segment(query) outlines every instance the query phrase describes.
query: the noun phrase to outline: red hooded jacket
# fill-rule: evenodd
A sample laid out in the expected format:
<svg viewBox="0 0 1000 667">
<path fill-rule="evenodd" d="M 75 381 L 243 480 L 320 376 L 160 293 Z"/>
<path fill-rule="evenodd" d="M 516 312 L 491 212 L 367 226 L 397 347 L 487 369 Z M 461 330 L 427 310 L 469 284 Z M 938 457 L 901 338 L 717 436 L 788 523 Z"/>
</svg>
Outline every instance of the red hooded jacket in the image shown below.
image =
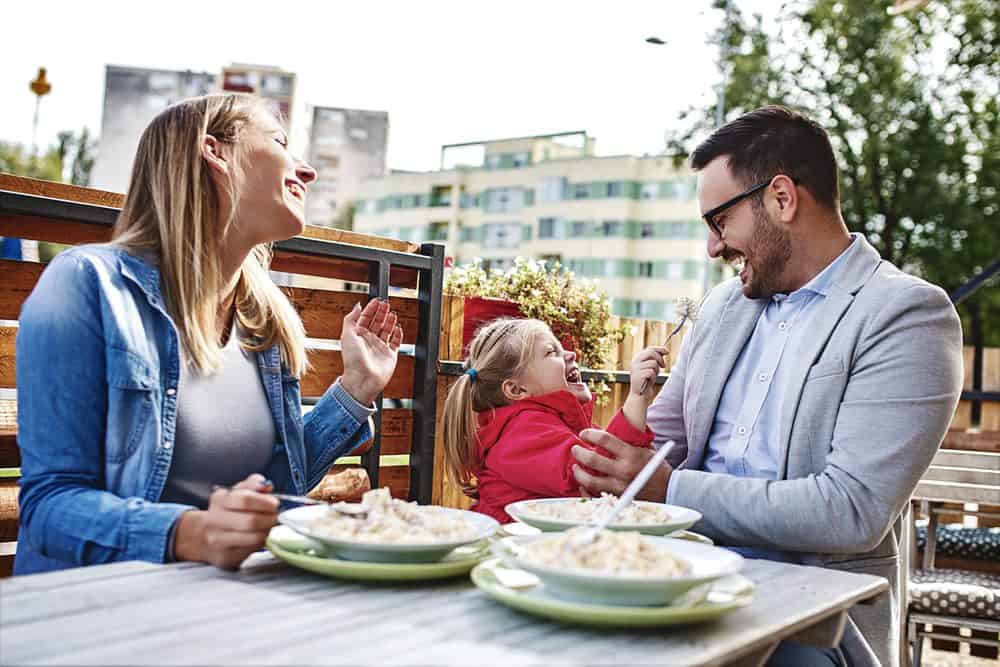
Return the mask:
<svg viewBox="0 0 1000 667">
<path fill-rule="evenodd" d="M 504 509 L 507 504 L 523 500 L 556 497 L 579 497 L 579 485 L 571 472 L 575 461 L 570 450 L 575 444 L 608 455 L 607 451 L 579 439 L 579 432 L 592 427 L 593 402 L 581 405 L 576 397 L 567 390 L 517 400 L 509 405 L 479 413 L 479 448 L 481 467 L 473 472 L 477 476 L 479 500 L 471 509 L 496 518 L 502 524 L 513 521 Z M 644 432 L 632 426 L 619 409 L 606 431 L 633 446 L 650 447 L 654 435 L 647 427 Z"/>
</svg>

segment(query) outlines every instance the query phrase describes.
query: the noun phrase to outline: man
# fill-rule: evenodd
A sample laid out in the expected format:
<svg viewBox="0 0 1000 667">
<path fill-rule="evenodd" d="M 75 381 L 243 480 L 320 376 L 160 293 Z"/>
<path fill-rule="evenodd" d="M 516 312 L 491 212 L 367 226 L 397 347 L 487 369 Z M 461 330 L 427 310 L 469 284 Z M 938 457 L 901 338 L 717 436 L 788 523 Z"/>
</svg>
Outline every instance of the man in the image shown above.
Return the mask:
<svg viewBox="0 0 1000 667">
<path fill-rule="evenodd" d="M 900 563 L 901 513 L 942 440 L 956 407 L 962 385 L 961 328 L 956 312 L 943 291 L 886 263 L 862 236 L 848 233 L 840 213 L 838 176 L 832 147 L 824 130 L 809 118 L 773 105 L 753 111 L 720 128 L 694 151 L 691 164 L 698 173 L 698 199 L 709 229 L 708 254 L 734 264 L 740 274 L 712 291 L 687 335 L 668 382 L 649 409 L 648 422 L 658 445 L 674 441 L 668 461 L 639 496 L 693 508 L 704 514 L 696 529 L 723 545 L 741 547 L 744 554 L 883 576 L 890 580 L 891 593 L 874 604 L 854 608 L 840 648 L 850 665 L 898 665 L 900 616 L 904 609 Z M 629 448 L 602 431 L 584 431 L 584 439 L 604 447 L 617 458 L 609 459 L 578 446 L 573 453 L 578 462 L 608 476 L 595 476 L 578 467 L 574 474 L 586 492 L 620 492 L 650 456 L 648 450 Z M 838 664 L 840 654 L 784 643 L 774 657 L 776 664 Z"/>
</svg>

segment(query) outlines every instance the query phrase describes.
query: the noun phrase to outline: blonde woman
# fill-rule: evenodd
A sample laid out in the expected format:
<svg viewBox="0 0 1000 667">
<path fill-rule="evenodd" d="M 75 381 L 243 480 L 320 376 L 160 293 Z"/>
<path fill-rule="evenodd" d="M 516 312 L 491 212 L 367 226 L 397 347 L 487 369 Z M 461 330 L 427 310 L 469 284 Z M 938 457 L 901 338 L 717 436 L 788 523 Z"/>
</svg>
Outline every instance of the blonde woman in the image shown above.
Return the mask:
<svg viewBox="0 0 1000 667">
<path fill-rule="evenodd" d="M 258 99 L 244 95 L 211 95 L 177 103 L 155 118 L 140 139 L 128 194 L 110 244 L 83 246 L 66 251 L 50 264 L 22 310 L 17 346 L 19 442 L 22 456 L 21 524 L 15 574 L 120 560 L 195 560 L 233 569 L 261 545 L 276 520 L 278 501 L 267 492 L 276 489 L 301 494 L 317 483 L 335 459 L 369 437 L 373 400 L 392 376 L 402 333 L 386 303 L 374 300 L 345 316 L 342 338 L 344 372 L 303 420 L 301 413 L 299 378 L 307 367 L 303 327 L 294 309 L 268 277 L 269 243 L 293 236 L 303 230 L 305 189 L 316 173 L 289 153 L 286 133 Z"/>
</svg>

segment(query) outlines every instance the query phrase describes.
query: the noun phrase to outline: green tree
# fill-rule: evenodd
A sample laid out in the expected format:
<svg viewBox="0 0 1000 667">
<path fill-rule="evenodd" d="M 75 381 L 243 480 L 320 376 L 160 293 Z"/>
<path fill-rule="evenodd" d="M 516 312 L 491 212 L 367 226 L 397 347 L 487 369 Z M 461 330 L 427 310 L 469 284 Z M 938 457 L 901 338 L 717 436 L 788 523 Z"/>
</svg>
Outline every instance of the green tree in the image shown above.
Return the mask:
<svg viewBox="0 0 1000 667">
<path fill-rule="evenodd" d="M 733 3 L 712 39 L 720 48 L 720 67 L 726 72 L 725 105 L 727 119 L 765 104 L 778 103 L 800 109 L 818 120 L 828 130 L 840 163 L 843 217 L 851 230 L 864 233 L 886 259 L 952 291 L 1000 256 L 1000 228 L 996 216 L 1000 208 L 998 110 L 1000 63 L 997 58 L 1000 3 L 977 0 L 933 0 L 923 7 L 897 16 L 888 14 L 888 0 L 807 0 L 786 5 L 773 25 L 766 27 L 760 15 L 746 18 Z M 716 108 L 691 109 L 683 118 L 685 129 L 673 136 L 669 148 L 683 155 L 714 126 Z M 996 289 L 982 289 L 961 309 L 967 320 L 1000 322 Z M 987 328 L 989 344 L 1000 344 L 1000 328 Z M 727 0 L 713 0 L 715 8 L 724 9 Z M 970 337 L 984 338 L 981 330 Z"/>
<path fill-rule="evenodd" d="M 21 144 L 0 142 L 0 172 L 46 180 L 64 182 L 85 186 L 89 184 L 95 157 L 96 142 L 91 138 L 88 128 L 84 127 L 78 135 L 69 130 L 58 133 L 56 141 L 40 156 L 33 155 Z M 48 262 L 67 245 L 48 242 L 39 242 L 38 249 L 40 261 Z"/>
<path fill-rule="evenodd" d="M 63 131 L 58 134 L 55 142 L 41 155 L 32 155 L 30 150 L 22 144 L 0 141 L 0 171 L 26 177 L 62 182 L 67 182 L 77 185 L 88 186 L 95 158 L 96 143 L 91 136 L 88 128 L 84 127 L 79 134 L 69 131 Z"/>
</svg>

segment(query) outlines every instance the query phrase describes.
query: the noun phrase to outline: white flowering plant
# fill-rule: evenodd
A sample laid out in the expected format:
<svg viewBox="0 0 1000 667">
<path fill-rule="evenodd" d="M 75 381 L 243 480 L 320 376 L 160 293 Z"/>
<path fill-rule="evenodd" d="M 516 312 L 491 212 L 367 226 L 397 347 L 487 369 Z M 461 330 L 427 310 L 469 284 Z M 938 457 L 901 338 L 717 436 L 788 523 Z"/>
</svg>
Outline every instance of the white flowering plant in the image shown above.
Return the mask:
<svg viewBox="0 0 1000 667">
<path fill-rule="evenodd" d="M 542 261 L 517 257 L 512 268 L 505 271 L 487 270 L 483 268 L 481 259 L 475 259 L 471 264 L 451 269 L 444 281 L 444 291 L 455 295 L 504 299 L 516 303 L 523 316 L 546 322 L 566 349 L 575 350 L 581 367 L 597 370 L 614 368 L 613 355 L 625 332 L 625 327 L 613 325 L 609 299 L 592 280 L 577 277 L 557 262 L 550 265 Z M 608 386 L 604 379 L 595 379 L 588 382 L 600 403 L 606 402 Z"/>
</svg>

